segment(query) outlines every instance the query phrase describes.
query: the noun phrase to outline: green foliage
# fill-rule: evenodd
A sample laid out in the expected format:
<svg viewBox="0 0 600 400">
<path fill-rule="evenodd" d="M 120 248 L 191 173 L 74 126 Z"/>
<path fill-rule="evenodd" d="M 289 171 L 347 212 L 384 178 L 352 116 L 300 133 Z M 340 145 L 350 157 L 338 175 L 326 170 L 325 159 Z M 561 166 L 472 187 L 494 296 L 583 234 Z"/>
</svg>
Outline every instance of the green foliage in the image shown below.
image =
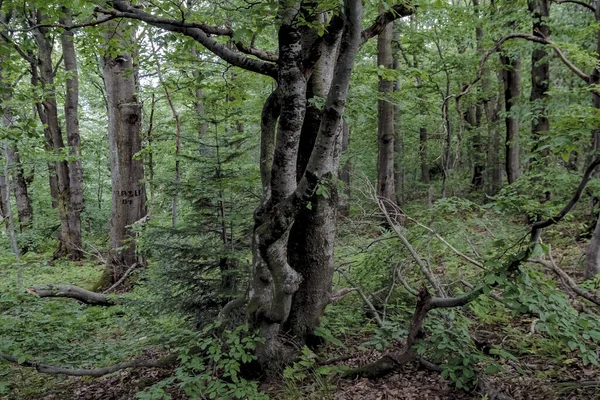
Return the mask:
<svg viewBox="0 0 600 400">
<path fill-rule="evenodd" d="M 148 400 L 169 399 L 170 395 L 166 390 L 171 387 L 176 387 L 191 398 L 205 397 L 212 399 L 244 399 L 257 400 L 268 399 L 267 395 L 259 391 L 257 383 L 247 380 L 240 376 L 241 368 L 255 359 L 253 353 L 257 346 L 264 341 L 248 330 L 248 326 L 240 326 L 232 330 L 221 330 L 220 325 L 206 325 L 200 332 L 194 333 L 192 341 L 185 347 L 177 347 L 173 349 L 179 354 L 178 359 L 180 363 L 173 377 L 168 378 L 137 394 L 136 398 L 140 400 Z"/>
</svg>

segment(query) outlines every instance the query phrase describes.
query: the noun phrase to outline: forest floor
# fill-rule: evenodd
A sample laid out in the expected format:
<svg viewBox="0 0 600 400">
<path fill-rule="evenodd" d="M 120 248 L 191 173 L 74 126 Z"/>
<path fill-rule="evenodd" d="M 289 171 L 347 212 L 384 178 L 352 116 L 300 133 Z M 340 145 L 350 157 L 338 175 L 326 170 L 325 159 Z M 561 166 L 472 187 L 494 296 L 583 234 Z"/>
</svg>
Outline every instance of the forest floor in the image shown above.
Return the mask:
<svg viewBox="0 0 600 400">
<path fill-rule="evenodd" d="M 89 307 L 67 299 L 40 299 L 25 291 L 32 284 L 69 283 L 91 289 L 102 273 L 103 266 L 95 260 L 81 263 L 65 262 L 48 263 L 51 254 L 27 254 L 20 269 L 13 267 L 8 252 L 0 262 L 0 351 L 14 354 L 18 348 L 26 360 L 42 360 L 49 364 L 87 368 L 108 365 L 139 356 L 156 357 L 150 349 L 166 349 L 165 336 L 177 336 L 186 322 L 184 317 L 175 313 L 156 312 L 163 304 L 143 282 L 125 296 L 125 303 L 112 307 Z M 443 400 L 484 399 L 484 394 L 459 390 L 437 373 L 409 363 L 394 373 L 376 380 L 339 378 L 335 373 L 338 367 L 357 367 L 376 360 L 402 337 L 414 303 L 406 293 L 390 297 L 394 284 L 389 289 L 391 254 L 398 251 L 398 244 L 390 232 L 373 229 L 368 237 L 363 229 L 346 222 L 339 230 L 347 242 L 339 244 L 340 265 L 351 265 L 352 286 L 359 286 L 374 302 L 383 285 L 382 303 L 388 304 L 388 321 L 401 335 L 381 345 L 380 330 L 369 316 L 361 299 L 355 291 L 327 309 L 323 324 L 334 337 L 317 355 L 322 361 L 342 356 L 344 360 L 332 364 L 330 373 L 320 374 L 311 369 L 303 378 L 292 379 L 284 373 L 279 381 L 262 384 L 261 389 L 273 399 L 366 400 L 401 399 Z M 465 310 L 463 316 L 471 321 L 468 330 L 477 348 L 484 353 L 500 348 L 508 352 L 506 356 L 495 356 L 503 370 L 488 377 L 495 388 L 517 400 L 600 399 L 600 386 L 581 387 L 587 382 L 600 382 L 600 368 L 583 364 L 578 354 L 536 328 L 536 318 L 526 313 L 517 315 L 484 303 Z M 176 368 L 127 370 L 99 378 L 72 378 L 39 374 L 33 370 L 0 361 L 0 400 L 127 400 L 136 398 L 136 393 L 174 374 Z M 502 222 L 492 211 L 479 209 L 469 211 L 473 206 L 447 203 L 444 212 L 452 214 L 450 219 L 441 221 L 436 229 L 464 251 L 473 254 L 488 252 L 501 241 L 512 242 L 523 235 L 522 221 Z M 427 252 L 436 273 L 448 286 L 460 278 L 477 279 L 479 272 L 468 271 L 444 246 L 436 247 L 431 239 L 417 232 L 410 239 L 418 251 Z M 587 243 L 575 239 L 568 228 L 549 233 L 548 240 L 554 244 L 554 254 L 560 265 L 576 265 Z M 188 398 L 174 384 L 168 391 L 174 400 Z M 335 288 L 347 287 L 351 283 L 336 275 Z M 568 271 L 575 280 L 581 282 L 580 269 L 574 267 Z M 532 269 L 533 276 L 550 277 L 550 272 Z M 408 276 L 416 286 L 418 272 Z M 408 209 L 424 222 L 426 217 Z"/>
</svg>

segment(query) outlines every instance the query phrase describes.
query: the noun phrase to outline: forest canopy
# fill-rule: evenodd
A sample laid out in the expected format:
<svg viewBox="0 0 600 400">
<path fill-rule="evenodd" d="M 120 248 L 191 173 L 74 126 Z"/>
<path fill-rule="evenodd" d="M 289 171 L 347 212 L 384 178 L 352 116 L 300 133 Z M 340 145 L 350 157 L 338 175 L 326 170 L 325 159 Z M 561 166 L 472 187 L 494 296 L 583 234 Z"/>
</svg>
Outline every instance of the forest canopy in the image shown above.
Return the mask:
<svg viewBox="0 0 600 400">
<path fill-rule="evenodd" d="M 264 0 L 81 0 L 0 1 L 0 398 L 13 399 L 464 399 L 589 399 L 599 395 L 600 383 L 600 0 Z"/>
</svg>

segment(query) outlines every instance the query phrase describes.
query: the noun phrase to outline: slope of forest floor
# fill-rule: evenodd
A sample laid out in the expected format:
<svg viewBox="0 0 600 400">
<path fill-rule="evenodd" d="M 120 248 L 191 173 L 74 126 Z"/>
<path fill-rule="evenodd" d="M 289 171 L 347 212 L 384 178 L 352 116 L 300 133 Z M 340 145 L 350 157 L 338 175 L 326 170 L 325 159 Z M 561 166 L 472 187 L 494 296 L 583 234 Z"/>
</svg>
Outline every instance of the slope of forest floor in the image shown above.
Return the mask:
<svg viewBox="0 0 600 400">
<path fill-rule="evenodd" d="M 339 230 L 338 269 L 334 284 L 336 289 L 358 287 L 373 304 L 384 321 L 384 326 L 378 326 L 371 312 L 355 290 L 327 309 L 321 334 L 327 343 L 317 354 L 306 352 L 308 364 L 294 364 L 284 371 L 280 380 L 262 384 L 261 390 L 274 399 L 350 399 L 370 400 L 393 399 L 482 399 L 485 394 L 457 389 L 449 379 L 410 363 L 396 372 L 376 380 L 339 378 L 338 371 L 367 364 L 402 342 L 415 302 L 395 278 L 398 270 L 413 288 L 423 284 L 423 280 L 392 232 L 374 222 L 375 216 L 366 216 L 342 223 Z M 124 300 L 114 307 L 89 307 L 68 299 L 40 299 L 25 290 L 33 284 L 68 283 L 91 289 L 102 274 L 103 266 L 96 260 L 80 263 L 62 261 L 49 264 L 50 254 L 27 254 L 20 269 L 13 266 L 7 252 L 0 269 L 0 343 L 3 351 L 48 364 L 89 368 L 107 365 L 137 357 L 158 357 L 194 328 L 184 316 L 173 312 L 160 312 L 161 300 L 146 283 L 146 273 L 137 277 L 142 278 L 131 293 L 120 294 Z M 464 345 L 497 361 L 499 368 L 488 376 L 494 388 L 516 399 L 600 399 L 600 386 L 581 387 L 587 382 L 600 381 L 600 368 L 583 363 L 577 352 L 536 328 L 539 318 L 527 313 L 515 314 L 498 304 L 483 300 L 449 316 L 467 328 L 472 341 L 446 330 L 436 331 L 435 325 L 450 317 L 434 315 L 432 325 L 426 325 L 426 341 L 447 340 L 451 349 L 439 347 L 432 360 L 443 365 L 447 353 Z M 9 400 L 134 399 L 137 393 L 170 376 L 177 374 L 176 368 L 126 370 L 100 378 L 69 378 L 39 374 L 31 370 L 0 361 L 0 398 Z M 460 251 L 484 259 L 498 249 L 508 249 L 527 232 L 523 217 L 507 218 L 488 208 L 482 208 L 464 200 L 449 199 L 429 210 L 407 207 L 408 214 L 431 227 Z M 433 272 L 449 290 L 456 290 L 456 282 L 463 280 L 475 285 L 482 276 L 478 269 L 463 263 L 459 257 L 416 225 L 407 228 L 407 237 L 417 251 L 429 260 Z M 574 234 L 583 221 L 575 219 L 547 233 L 546 242 L 551 244 L 554 257 L 576 281 L 581 282 L 580 261 L 587 242 Z M 551 272 L 531 266 L 529 277 L 553 283 Z M 173 399 L 189 399 L 174 383 L 167 391 Z M 322 369 L 315 363 L 319 360 L 341 359 Z M 484 370 L 489 361 L 478 361 L 477 366 Z M 560 283 L 552 290 L 561 291 Z M 435 220 L 432 215 L 444 216 Z"/>
</svg>

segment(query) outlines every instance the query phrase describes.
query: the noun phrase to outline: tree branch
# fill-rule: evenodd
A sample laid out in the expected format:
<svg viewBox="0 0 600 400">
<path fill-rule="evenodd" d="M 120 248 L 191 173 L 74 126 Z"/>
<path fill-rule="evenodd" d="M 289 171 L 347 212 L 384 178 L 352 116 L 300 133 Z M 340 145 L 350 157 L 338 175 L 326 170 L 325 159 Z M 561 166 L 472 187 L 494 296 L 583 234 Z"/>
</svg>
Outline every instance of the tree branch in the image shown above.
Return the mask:
<svg viewBox="0 0 600 400">
<path fill-rule="evenodd" d="M 597 305 L 600 305 L 600 297 L 593 293 L 587 291 L 583 289 L 567 274 L 556 264 L 552 256 L 550 255 L 551 263 L 538 259 L 528 259 L 529 262 L 540 264 L 553 271 L 573 292 L 582 297 Z"/>
<path fill-rule="evenodd" d="M 276 64 L 250 58 L 234 51 L 207 35 L 230 32 L 223 29 L 230 29 L 213 27 L 204 24 L 190 23 L 164 18 L 160 18 L 132 6 L 121 0 L 113 0 L 112 3 L 114 10 L 107 10 L 99 8 L 98 11 L 117 17 L 127 18 L 140 20 L 153 26 L 173 32 L 177 32 L 190 37 L 197 41 L 214 54 L 234 66 L 271 77 L 277 79 L 278 69 Z"/>
<path fill-rule="evenodd" d="M 372 38 L 380 34 L 387 25 L 397 19 L 414 14 L 415 10 L 415 6 L 409 5 L 409 6 L 402 4 L 396 4 L 387 11 L 378 15 L 374 23 L 369 27 L 362 31 L 360 45 L 362 45 Z"/>
<path fill-rule="evenodd" d="M 81 302 L 89 305 L 110 306 L 116 304 L 107 295 L 90 291 L 76 286 L 70 285 L 48 284 L 46 285 L 37 285 L 29 288 L 29 292 L 36 295 L 41 298 L 48 297 L 62 297 L 75 299 Z"/>
<path fill-rule="evenodd" d="M 561 221 L 565 217 L 567 213 L 571 211 L 580 198 L 582 193 L 590 179 L 592 174 L 598 165 L 600 165 L 600 157 L 596 157 L 590 164 L 586 170 L 579 185 L 574 194 L 572 198 L 566 206 L 557 214 L 555 216 L 543 221 L 535 222 L 537 223 L 532 224 L 531 232 L 532 238 L 538 230 L 548 227 L 557 223 Z"/>
<path fill-rule="evenodd" d="M 596 9 L 593 6 L 582 1 L 574 0 L 553 0 L 554 3 L 559 4 L 569 4 L 567 3 L 576 4 L 582 6 L 590 10 L 595 13 Z"/>
<path fill-rule="evenodd" d="M 497 40 L 491 48 L 485 53 L 480 61 L 479 68 L 475 79 L 464 87 L 462 91 L 455 96 L 457 100 L 469 93 L 473 86 L 482 79 L 485 69 L 486 60 L 499 49 L 504 42 L 513 39 L 521 39 L 542 44 L 551 46 L 564 64 L 576 75 L 587 83 L 589 84 L 591 80 L 590 76 L 586 74 L 574 65 L 571 61 L 567 59 L 563 52 L 557 47 L 555 43 L 545 38 L 536 36 L 531 34 L 521 33 L 513 33 L 504 36 Z M 444 101 L 447 101 L 451 96 L 450 96 Z"/>
<path fill-rule="evenodd" d="M 17 357 L 6 354 L 0 352 L 0 358 L 4 359 L 12 363 L 25 367 L 35 368 L 39 373 L 52 374 L 58 374 L 83 377 L 83 376 L 98 377 L 102 376 L 125 369 L 142 367 L 151 368 L 163 368 L 173 364 L 178 361 L 176 355 L 167 356 L 158 360 L 140 359 L 128 361 L 105 367 L 88 369 L 75 369 L 59 367 L 40 363 L 33 361 L 26 361 L 19 363 Z"/>
</svg>

